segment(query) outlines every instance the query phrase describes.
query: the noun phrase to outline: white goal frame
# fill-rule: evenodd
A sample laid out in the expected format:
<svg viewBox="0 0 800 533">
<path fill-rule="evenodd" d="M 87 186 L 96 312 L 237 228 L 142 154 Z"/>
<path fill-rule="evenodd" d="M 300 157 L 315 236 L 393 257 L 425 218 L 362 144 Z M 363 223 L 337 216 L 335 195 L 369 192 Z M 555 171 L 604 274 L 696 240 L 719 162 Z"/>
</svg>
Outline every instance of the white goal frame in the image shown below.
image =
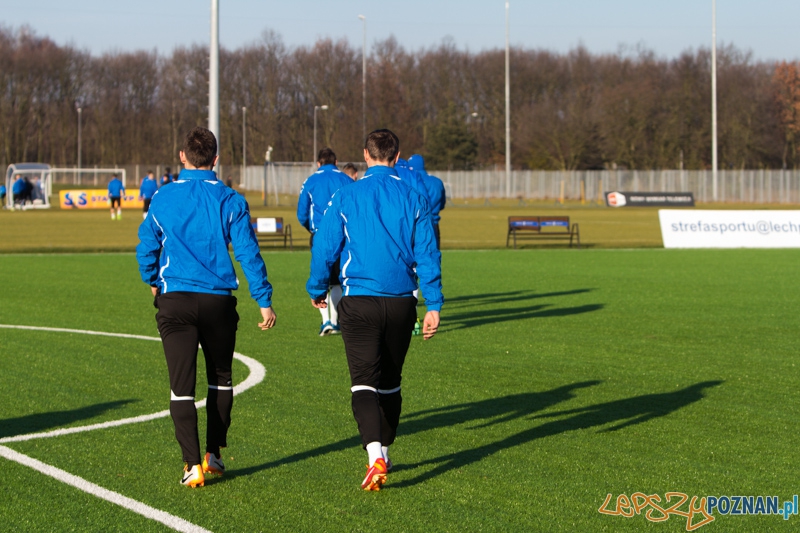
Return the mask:
<svg viewBox="0 0 800 533">
<path fill-rule="evenodd" d="M 10 165 L 7 169 L 5 182 L 7 191 L 6 196 L 5 207 L 9 209 L 15 209 L 14 203 L 13 184 L 19 176 L 39 177 L 44 197 L 42 203 L 33 203 L 20 206 L 21 209 L 34 209 L 51 208 L 50 197 L 52 193 L 53 178 L 55 174 L 72 174 L 76 185 L 80 185 L 80 176 L 87 174 L 96 175 L 100 173 L 105 174 L 118 174 L 124 186 L 126 186 L 126 168 L 53 168 L 43 163 L 16 163 Z"/>
</svg>

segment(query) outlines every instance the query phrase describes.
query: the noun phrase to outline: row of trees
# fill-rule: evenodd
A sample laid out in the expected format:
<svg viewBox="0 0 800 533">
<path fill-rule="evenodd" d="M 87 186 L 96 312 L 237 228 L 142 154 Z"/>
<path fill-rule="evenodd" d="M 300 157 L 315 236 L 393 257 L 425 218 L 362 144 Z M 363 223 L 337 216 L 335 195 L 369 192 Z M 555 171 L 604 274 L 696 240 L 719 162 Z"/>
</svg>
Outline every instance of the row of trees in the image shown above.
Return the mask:
<svg viewBox="0 0 800 533">
<path fill-rule="evenodd" d="M 708 50 L 688 51 L 673 59 L 663 59 L 642 48 L 612 55 L 595 55 L 580 47 L 566 54 L 517 48 L 511 50 L 512 163 L 515 168 L 554 169 L 621 168 L 709 168 L 711 160 L 710 57 Z M 200 46 L 177 48 L 168 57 L 145 51 L 108 53 L 97 57 L 69 46 L 62 47 L 25 29 L 0 28 L 0 164 L 36 160 L 61 166 L 76 165 L 78 106 L 81 110 L 83 166 L 175 161 L 182 135 L 192 126 L 207 124 L 208 50 Z M 273 146 L 275 161 L 312 161 L 314 105 L 329 105 L 328 111 L 318 111 L 318 144 L 333 146 L 341 161 L 361 159 L 362 133 L 361 51 L 347 42 L 322 39 L 308 47 L 287 48 L 277 34 L 266 30 L 261 40 L 241 49 L 221 51 L 221 158 L 226 166 L 243 163 L 242 108 L 246 106 L 247 164 L 260 164 L 267 146 Z M 367 62 L 366 129 L 388 127 L 400 135 L 404 154 L 426 154 L 430 168 L 475 168 L 505 164 L 504 96 L 504 50 L 470 53 L 445 40 L 439 47 L 409 52 L 392 37 L 372 45 Z M 721 168 L 797 168 L 800 163 L 800 77 L 797 64 L 756 61 L 731 45 L 718 52 L 719 150 Z"/>
</svg>

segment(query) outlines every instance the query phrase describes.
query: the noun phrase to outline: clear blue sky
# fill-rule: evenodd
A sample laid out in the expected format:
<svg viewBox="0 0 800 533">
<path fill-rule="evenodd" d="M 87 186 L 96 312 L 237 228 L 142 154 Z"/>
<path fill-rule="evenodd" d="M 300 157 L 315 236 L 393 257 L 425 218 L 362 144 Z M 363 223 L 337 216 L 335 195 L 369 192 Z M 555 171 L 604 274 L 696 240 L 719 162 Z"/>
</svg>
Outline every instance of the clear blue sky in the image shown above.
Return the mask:
<svg viewBox="0 0 800 533">
<path fill-rule="evenodd" d="M 260 39 L 263 29 L 276 30 L 289 47 L 311 45 L 318 37 L 346 38 L 359 49 L 363 32 L 359 14 L 367 16 L 368 45 L 393 34 L 406 49 L 435 46 L 450 36 L 458 47 L 475 51 L 504 47 L 505 17 L 504 0 L 403 0 L 395 3 L 360 0 L 286 0 L 271 2 L 263 0 L 220 0 L 220 38 L 222 46 L 233 49 Z M 631 48 L 641 44 L 664 57 L 674 57 L 684 50 L 711 45 L 711 0 L 511 0 L 511 45 L 565 52 L 582 43 L 592 52 L 617 52 L 621 46 Z M 4 0 L 0 12 L 0 24 L 15 28 L 28 24 L 39 36 L 48 36 L 60 44 L 70 43 L 95 55 L 114 50 L 154 50 L 167 55 L 175 46 L 208 43 L 210 0 L 137 0 L 131 3 L 114 0 Z M 717 0 L 717 41 L 751 51 L 756 59 L 800 60 L 800 0 Z"/>
</svg>

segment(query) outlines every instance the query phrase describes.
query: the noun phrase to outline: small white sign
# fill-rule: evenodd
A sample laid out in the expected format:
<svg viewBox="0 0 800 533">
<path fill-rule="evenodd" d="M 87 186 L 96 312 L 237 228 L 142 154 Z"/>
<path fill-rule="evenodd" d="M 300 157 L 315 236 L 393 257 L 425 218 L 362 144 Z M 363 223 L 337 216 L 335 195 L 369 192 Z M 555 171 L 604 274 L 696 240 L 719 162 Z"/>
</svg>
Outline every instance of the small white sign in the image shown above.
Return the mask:
<svg viewBox="0 0 800 533">
<path fill-rule="evenodd" d="M 257 233 L 276 233 L 277 229 L 276 218 L 257 218 Z"/>
<path fill-rule="evenodd" d="M 800 248 L 800 211 L 778 210 L 743 211 L 725 210 L 658 210 L 664 248 Z"/>
<path fill-rule="evenodd" d="M 614 207 L 621 207 L 625 206 L 627 202 L 625 195 L 619 192 L 612 192 L 607 195 L 607 201 L 609 206 Z"/>
</svg>

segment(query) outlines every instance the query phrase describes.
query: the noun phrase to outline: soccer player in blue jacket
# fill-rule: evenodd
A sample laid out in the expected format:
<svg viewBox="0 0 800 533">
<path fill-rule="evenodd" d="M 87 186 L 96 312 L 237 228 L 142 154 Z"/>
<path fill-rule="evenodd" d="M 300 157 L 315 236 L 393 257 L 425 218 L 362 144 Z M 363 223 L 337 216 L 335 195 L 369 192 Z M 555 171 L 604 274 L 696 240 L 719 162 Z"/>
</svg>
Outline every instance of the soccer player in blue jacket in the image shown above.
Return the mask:
<svg viewBox="0 0 800 533">
<path fill-rule="evenodd" d="M 429 203 L 433 217 L 437 248 L 440 248 L 440 234 L 439 230 L 440 212 L 445 208 L 446 200 L 446 191 L 443 182 L 437 177 L 427 173 L 424 166 L 424 160 L 421 155 L 415 154 L 408 159 L 409 168 L 417 173 L 421 178 L 426 190 Z"/>
<path fill-rule="evenodd" d="M 409 166 L 408 161 L 401 158 L 397 158 L 399 159 L 394 167 L 401 180 L 405 182 L 414 190 L 425 198 L 428 196 L 426 187 L 421 175 Z"/>
<path fill-rule="evenodd" d="M 146 176 L 142 181 L 139 191 L 139 199 L 143 201 L 143 218 L 146 218 L 153 196 L 158 189 L 158 185 L 155 180 L 153 171 L 149 170 Z"/>
<path fill-rule="evenodd" d="M 115 173 L 108 185 L 108 194 L 110 206 L 111 218 L 113 220 L 121 220 L 121 201 L 122 197 L 125 193 L 125 188 Z M 116 214 L 115 211 L 115 205 L 116 207 Z"/>
<path fill-rule="evenodd" d="M 439 314 L 443 301 L 441 286 L 441 256 L 435 245 L 431 215 L 426 199 L 401 180 L 394 167 L 399 155 L 399 139 L 390 130 L 376 130 L 369 134 L 365 144 L 364 155 L 368 168 L 362 179 L 338 191 L 331 200 L 314 242 L 307 291 L 314 307 L 324 308 L 330 268 L 341 256 L 342 263 L 341 278 L 344 294 L 339 304 L 339 317 L 351 380 L 352 409 L 368 458 L 367 473 L 360 487 L 365 490 L 380 490 L 392 465 L 388 455 L 389 446 L 394 442 L 401 412 L 401 374 L 416 318 L 417 301 L 412 294 L 417 285 L 417 276 L 426 296 L 427 311 L 423 323 L 423 337 L 431 339 L 439 329 Z"/>
<path fill-rule="evenodd" d="M 262 321 L 258 325 L 263 331 L 274 326 L 277 317 L 271 308 L 272 289 L 250 220 L 249 207 L 244 197 L 222 183 L 212 170 L 217 160 L 217 141 L 207 128 L 197 127 L 189 132 L 179 155 L 185 168 L 174 183 L 158 191 L 154 196 L 147 216 L 140 226 L 137 259 L 142 280 L 151 287 L 157 309 L 156 319 L 167 363 L 171 392 L 170 410 L 185 464 L 181 484 L 192 487 L 203 486 L 205 474 L 224 474 L 225 467 L 220 456 L 220 448 L 227 446 L 227 435 L 231 420 L 233 389 L 231 368 L 239 318 L 232 290 L 238 289 L 238 281 L 227 247 L 232 243 L 235 256 L 248 280 L 251 295 L 260 307 Z M 208 382 L 206 452 L 201 460 L 195 403 L 195 391 L 198 341 L 202 348 Z"/>
<path fill-rule="evenodd" d="M 318 170 L 303 182 L 299 196 L 297 210 L 297 217 L 299 221 L 311 234 L 310 242 L 313 247 L 314 236 L 318 231 L 327 205 L 334 193 L 344 186 L 350 184 L 353 180 L 337 168 L 337 158 L 332 149 L 326 147 L 319 151 L 317 163 Z M 333 265 L 330 277 L 330 285 L 329 296 L 326 300 L 326 307 L 319 309 L 322 319 L 319 335 L 323 336 L 340 333 L 337 308 L 342 292 L 339 280 L 339 262 Z"/>
</svg>

